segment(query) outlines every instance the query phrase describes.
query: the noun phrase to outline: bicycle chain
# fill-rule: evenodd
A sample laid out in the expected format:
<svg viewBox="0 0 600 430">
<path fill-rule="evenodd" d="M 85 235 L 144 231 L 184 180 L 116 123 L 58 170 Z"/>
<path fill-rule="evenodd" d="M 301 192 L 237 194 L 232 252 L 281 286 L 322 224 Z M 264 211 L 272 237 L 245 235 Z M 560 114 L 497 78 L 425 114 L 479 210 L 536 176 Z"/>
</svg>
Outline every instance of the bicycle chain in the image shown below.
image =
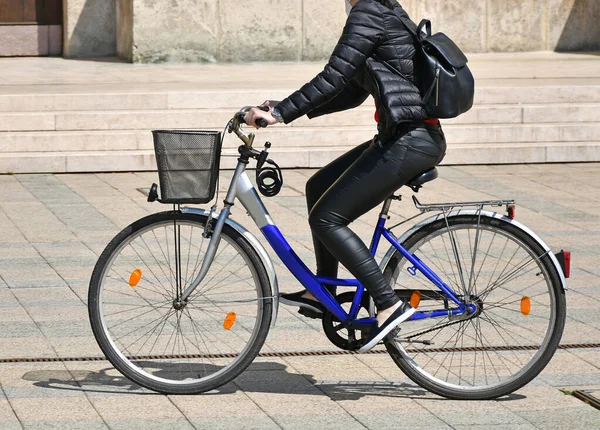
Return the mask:
<svg viewBox="0 0 600 430">
<path fill-rule="evenodd" d="M 444 325 L 435 327 L 415 334 L 410 336 L 404 338 L 409 340 L 415 337 L 416 337 L 438 330 L 457 324 L 464 321 L 466 321 L 469 319 L 464 319 L 452 322 L 451 322 Z"/>
</svg>

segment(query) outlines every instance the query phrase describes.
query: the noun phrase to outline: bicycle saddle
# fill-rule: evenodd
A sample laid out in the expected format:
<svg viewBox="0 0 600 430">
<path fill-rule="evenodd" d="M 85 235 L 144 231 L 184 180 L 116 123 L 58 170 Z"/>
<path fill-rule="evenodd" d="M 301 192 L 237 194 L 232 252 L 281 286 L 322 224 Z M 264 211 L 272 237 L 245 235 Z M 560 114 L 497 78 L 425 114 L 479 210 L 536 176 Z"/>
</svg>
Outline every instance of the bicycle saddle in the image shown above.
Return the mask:
<svg viewBox="0 0 600 430">
<path fill-rule="evenodd" d="M 426 183 L 434 180 L 438 177 L 438 173 L 437 168 L 433 168 L 417 176 L 409 181 L 406 185 L 412 189 L 416 192 Z"/>
</svg>

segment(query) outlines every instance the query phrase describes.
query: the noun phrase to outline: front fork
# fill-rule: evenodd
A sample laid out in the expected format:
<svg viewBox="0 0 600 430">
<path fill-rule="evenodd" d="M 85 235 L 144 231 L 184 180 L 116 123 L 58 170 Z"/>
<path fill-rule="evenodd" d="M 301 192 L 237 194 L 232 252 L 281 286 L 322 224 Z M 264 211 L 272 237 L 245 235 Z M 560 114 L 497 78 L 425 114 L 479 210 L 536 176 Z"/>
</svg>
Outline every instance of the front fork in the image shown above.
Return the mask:
<svg viewBox="0 0 600 430">
<path fill-rule="evenodd" d="M 220 243 L 222 230 L 229 216 L 236 197 L 237 185 L 240 177 L 245 171 L 248 161 L 240 158 L 232 179 L 227 195 L 224 201 L 224 207 L 221 211 L 213 228 L 209 244 L 199 272 L 186 290 L 184 291 L 179 299 L 180 302 L 185 302 L 193 292 L 205 278 L 211 266 L 214 259 Z M 211 223 L 213 219 L 208 219 L 206 223 Z"/>
</svg>

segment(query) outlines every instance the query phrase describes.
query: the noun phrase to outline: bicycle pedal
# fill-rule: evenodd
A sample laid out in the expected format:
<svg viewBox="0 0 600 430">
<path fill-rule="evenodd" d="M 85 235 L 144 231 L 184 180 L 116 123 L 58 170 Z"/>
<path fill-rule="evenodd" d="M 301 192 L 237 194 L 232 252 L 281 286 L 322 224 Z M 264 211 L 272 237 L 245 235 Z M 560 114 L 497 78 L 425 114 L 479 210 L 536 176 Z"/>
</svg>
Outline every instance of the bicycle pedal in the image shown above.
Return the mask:
<svg viewBox="0 0 600 430">
<path fill-rule="evenodd" d="M 300 308 L 298 311 L 298 313 L 306 317 L 313 319 L 322 319 L 322 314 L 320 313 L 315 312 L 305 308 Z"/>
</svg>

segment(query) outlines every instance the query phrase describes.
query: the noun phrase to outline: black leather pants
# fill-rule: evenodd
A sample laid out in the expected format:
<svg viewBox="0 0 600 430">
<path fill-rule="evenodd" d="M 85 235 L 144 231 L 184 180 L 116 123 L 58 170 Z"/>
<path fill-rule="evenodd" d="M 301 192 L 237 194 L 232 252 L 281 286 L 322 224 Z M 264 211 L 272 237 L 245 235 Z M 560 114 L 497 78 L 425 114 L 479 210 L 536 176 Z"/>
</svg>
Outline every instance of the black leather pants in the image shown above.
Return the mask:
<svg viewBox="0 0 600 430">
<path fill-rule="evenodd" d="M 374 139 L 351 150 L 321 169 L 306 184 L 306 195 L 309 213 L 309 223 L 312 229 L 317 263 L 317 276 L 337 277 L 339 261 L 368 289 L 378 309 L 386 309 L 396 304 L 399 300 L 364 243 L 347 225 L 380 204 L 402 186 L 418 175 L 434 167 L 443 159 L 446 149 L 445 137 L 439 125 L 420 123 L 402 127 L 390 143 L 383 145 Z"/>
</svg>

